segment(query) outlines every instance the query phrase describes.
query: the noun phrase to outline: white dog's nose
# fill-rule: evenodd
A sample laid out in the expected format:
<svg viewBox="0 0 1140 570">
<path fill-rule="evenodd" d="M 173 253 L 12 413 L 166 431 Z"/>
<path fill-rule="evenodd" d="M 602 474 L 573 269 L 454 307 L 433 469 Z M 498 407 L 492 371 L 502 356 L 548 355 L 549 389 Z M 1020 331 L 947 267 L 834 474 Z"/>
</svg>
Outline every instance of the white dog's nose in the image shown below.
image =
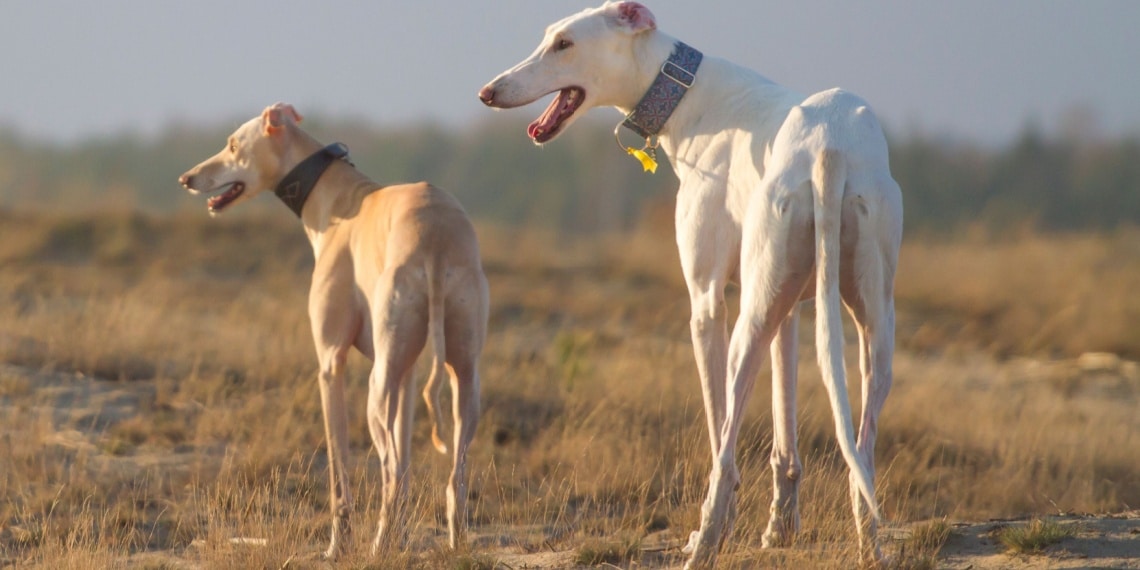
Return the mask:
<svg viewBox="0 0 1140 570">
<path fill-rule="evenodd" d="M 480 100 L 486 105 L 490 106 L 493 104 L 496 93 L 496 90 L 489 84 L 481 89 L 478 94 Z"/>
</svg>

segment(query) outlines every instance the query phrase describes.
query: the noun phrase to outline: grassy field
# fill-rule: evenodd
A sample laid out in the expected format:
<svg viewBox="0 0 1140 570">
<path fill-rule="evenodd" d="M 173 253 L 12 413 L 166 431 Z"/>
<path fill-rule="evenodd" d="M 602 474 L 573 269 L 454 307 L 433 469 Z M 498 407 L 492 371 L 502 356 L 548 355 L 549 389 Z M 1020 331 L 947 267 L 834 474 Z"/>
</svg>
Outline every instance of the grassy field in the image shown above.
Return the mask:
<svg viewBox="0 0 1140 570">
<path fill-rule="evenodd" d="M 118 565 L 127 557 L 138 567 L 320 567 L 310 555 L 325 546 L 330 520 L 315 359 L 305 307 L 312 253 L 299 226 L 280 216 L 148 216 L 126 213 L 83 216 L 0 213 L 0 562 L 83 568 Z M 349 407 L 358 535 L 345 567 L 494 568 L 510 553 L 574 553 L 568 564 L 668 566 L 683 559 L 675 547 L 697 524 L 710 461 L 689 334 L 687 298 L 670 230 L 652 226 L 628 235 L 573 239 L 538 232 L 481 226 L 479 230 L 493 309 L 482 367 L 484 411 L 472 453 L 471 548 L 463 553 L 447 553 L 443 514 L 447 459 L 430 450 L 428 423 L 418 411 L 411 491 L 415 550 L 374 560 L 364 556 L 375 520 L 377 468 L 361 406 Z M 904 248 L 898 281 L 899 322 L 895 385 L 881 420 L 877 462 L 880 500 L 891 523 L 1118 510 L 1140 504 L 1140 367 L 1128 359 L 1140 354 L 1140 233 L 1114 235 L 910 238 Z M 836 450 L 825 394 L 814 369 L 810 326 L 805 326 L 801 368 L 801 443 L 806 477 L 801 496 L 805 532 L 796 548 L 764 553 L 759 547 L 770 498 L 770 403 L 765 376 L 752 397 L 741 448 L 741 515 L 723 567 L 851 567 L 856 555 L 843 464 Z M 368 362 L 350 360 L 349 402 L 364 402 Z M 900 564 L 921 567 L 930 560 L 902 558 Z"/>
</svg>

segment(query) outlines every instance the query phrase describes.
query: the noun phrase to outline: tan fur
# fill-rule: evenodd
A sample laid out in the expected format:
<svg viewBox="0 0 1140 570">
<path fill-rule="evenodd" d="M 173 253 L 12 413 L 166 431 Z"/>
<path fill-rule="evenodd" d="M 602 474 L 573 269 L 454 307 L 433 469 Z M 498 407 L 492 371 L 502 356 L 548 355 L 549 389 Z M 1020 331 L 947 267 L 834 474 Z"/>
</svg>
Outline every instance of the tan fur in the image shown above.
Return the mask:
<svg viewBox="0 0 1140 570">
<path fill-rule="evenodd" d="M 309 300 L 309 313 L 319 361 L 319 382 L 328 445 L 331 500 L 334 522 L 327 557 L 335 557 L 346 545 L 352 504 L 346 460 L 348 442 L 344 395 L 345 360 L 352 346 L 374 361 L 367 405 L 368 426 L 381 461 L 382 501 L 379 527 L 372 548 L 374 553 L 387 544 L 403 545 L 407 531 L 403 523 L 404 497 L 409 463 L 414 384 L 409 373 L 430 335 L 435 354 L 431 376 L 423 394 L 433 419 L 433 442 L 442 453 L 447 450 L 439 435 L 442 414 L 438 400 L 443 374 L 450 376 L 454 405 L 453 469 L 447 488 L 450 543 L 454 549 L 463 541 L 467 489 L 466 456 L 479 414 L 478 358 L 485 340 L 489 293 L 473 227 L 459 203 L 452 196 L 426 183 L 379 186 L 344 161 L 337 160 L 322 175 L 302 209 L 302 223 L 313 248 L 315 261 Z M 218 192 L 239 181 L 246 190 L 223 209 L 276 185 L 295 165 L 324 146 L 296 126 L 300 117 L 291 106 L 277 104 L 236 130 L 224 150 L 183 175 L 180 180 L 192 192 Z"/>
</svg>

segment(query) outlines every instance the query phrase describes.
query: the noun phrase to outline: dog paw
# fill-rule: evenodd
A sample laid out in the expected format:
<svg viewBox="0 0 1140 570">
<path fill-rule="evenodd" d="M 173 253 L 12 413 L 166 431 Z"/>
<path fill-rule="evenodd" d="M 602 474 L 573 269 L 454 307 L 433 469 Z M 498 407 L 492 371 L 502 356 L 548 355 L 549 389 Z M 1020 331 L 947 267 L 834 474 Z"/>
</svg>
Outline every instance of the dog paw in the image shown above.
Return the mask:
<svg viewBox="0 0 1140 570">
<path fill-rule="evenodd" d="M 696 548 L 697 542 L 698 544 L 700 534 L 699 531 L 691 531 L 688 542 L 682 549 L 681 552 L 684 554 L 692 554 Z"/>
</svg>

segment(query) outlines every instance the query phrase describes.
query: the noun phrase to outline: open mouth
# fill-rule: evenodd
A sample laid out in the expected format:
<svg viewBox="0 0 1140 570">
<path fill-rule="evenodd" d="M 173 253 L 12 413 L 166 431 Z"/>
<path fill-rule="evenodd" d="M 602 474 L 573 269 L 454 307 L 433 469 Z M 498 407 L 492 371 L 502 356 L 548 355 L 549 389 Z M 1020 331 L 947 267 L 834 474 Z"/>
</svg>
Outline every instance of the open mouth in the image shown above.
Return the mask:
<svg viewBox="0 0 1140 570">
<path fill-rule="evenodd" d="M 564 122 L 574 114 L 584 101 L 585 91 L 579 87 L 572 86 L 560 90 L 557 95 L 542 115 L 528 126 L 527 133 L 535 143 L 544 143 L 554 138 L 560 131 Z"/>
<path fill-rule="evenodd" d="M 222 187 L 226 189 L 219 194 L 211 197 L 207 200 L 207 205 L 208 209 L 211 213 L 215 213 L 219 212 L 230 204 L 243 194 L 245 189 L 244 182 L 236 181 Z"/>
</svg>

